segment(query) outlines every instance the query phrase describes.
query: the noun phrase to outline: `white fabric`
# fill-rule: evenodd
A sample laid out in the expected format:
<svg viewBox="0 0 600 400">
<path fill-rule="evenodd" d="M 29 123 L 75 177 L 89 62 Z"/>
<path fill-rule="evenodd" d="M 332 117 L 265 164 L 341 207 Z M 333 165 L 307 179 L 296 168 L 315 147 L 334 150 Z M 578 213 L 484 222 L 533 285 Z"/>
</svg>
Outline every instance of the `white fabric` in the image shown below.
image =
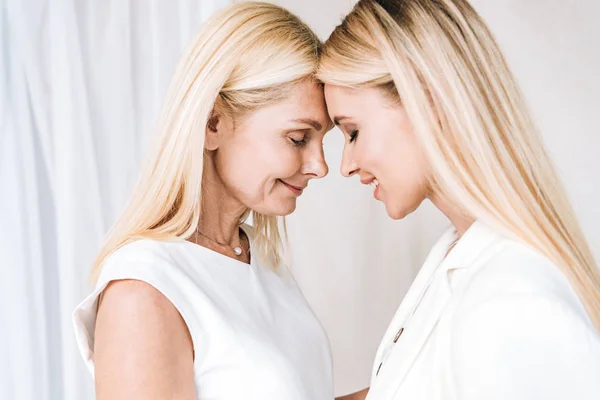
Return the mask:
<svg viewBox="0 0 600 400">
<path fill-rule="evenodd" d="M 333 399 L 332 364 L 328 341 L 323 330 L 286 267 L 282 266 L 277 274 L 254 257 L 249 265 L 187 241 L 168 241 L 141 240 L 119 248 L 106 261 L 94 292 L 83 301 L 74 312 L 74 324 L 79 348 L 91 372 L 94 371 L 93 351 L 95 326 L 98 298 L 109 282 L 117 280 L 132 279 L 146 282 L 162 293 L 177 309 L 186 323 L 192 339 L 195 354 L 194 373 L 198 400 L 276 399 L 297 400 L 329 400 Z"/>
<path fill-rule="evenodd" d="M 498 234 L 481 222 L 476 222 L 463 236 L 444 260 L 445 253 L 457 234 L 452 230 L 447 232 L 434 247 L 389 326 L 377 353 L 368 400 L 400 400 L 404 399 L 441 400 L 501 400 L 568 399 L 595 400 L 600 398 L 600 337 L 568 281 L 555 265 L 532 248 Z M 393 341 L 402 326 L 404 330 L 394 345 Z"/>
<path fill-rule="evenodd" d="M 202 22 L 217 9 L 232 2 L 228 0 L 113 0 L 91 1 L 59 0 L 0 0 L 0 274 L 0 399 L 37 400 L 93 400 L 93 384 L 78 353 L 71 321 L 72 310 L 89 290 L 88 278 L 92 261 L 98 251 L 102 238 L 122 208 L 135 179 L 175 65 L 183 49 Z"/>
</svg>

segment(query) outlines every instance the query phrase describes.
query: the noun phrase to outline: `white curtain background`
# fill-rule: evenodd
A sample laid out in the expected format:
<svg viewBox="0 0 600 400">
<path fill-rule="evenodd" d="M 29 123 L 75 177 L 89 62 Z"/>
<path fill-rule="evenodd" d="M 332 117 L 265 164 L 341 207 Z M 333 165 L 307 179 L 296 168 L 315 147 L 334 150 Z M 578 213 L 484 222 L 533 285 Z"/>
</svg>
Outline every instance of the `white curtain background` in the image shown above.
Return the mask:
<svg viewBox="0 0 600 400">
<path fill-rule="evenodd" d="M 0 0 L 0 399 L 36 400 L 93 399 L 91 380 L 76 349 L 71 324 L 71 311 L 89 290 L 87 281 L 90 265 L 103 236 L 121 208 L 134 181 L 173 70 L 183 48 L 201 22 L 216 9 L 230 2 L 223 0 Z M 375 350 L 389 321 L 432 244 L 448 222 L 428 204 L 403 221 L 389 221 L 382 205 L 373 200 L 371 190 L 354 179 L 344 179 L 338 174 L 342 137 L 336 130 L 326 136 L 325 149 L 331 172 L 327 178 L 312 183 L 288 221 L 296 278 L 330 336 L 335 362 L 336 392 L 340 394 L 366 386 Z M 567 187 L 596 256 L 600 258 L 600 160 L 599 109 L 600 78 L 600 2 L 593 0 L 564 1 L 558 0 L 475 0 L 471 1 L 490 24 L 524 90 Z M 303 18 L 324 39 L 355 2 L 354 0 L 275 0 Z"/>
<path fill-rule="evenodd" d="M 71 320 L 71 311 L 90 289 L 87 281 L 91 263 L 103 236 L 123 204 L 138 172 L 138 167 L 176 63 L 183 49 L 204 19 L 229 0 L 113 0 L 91 1 L 59 0 L 0 0 L 0 263 L 2 270 L 0 281 L 0 398 L 22 400 L 80 400 L 93 398 L 92 381 L 76 349 Z"/>
</svg>

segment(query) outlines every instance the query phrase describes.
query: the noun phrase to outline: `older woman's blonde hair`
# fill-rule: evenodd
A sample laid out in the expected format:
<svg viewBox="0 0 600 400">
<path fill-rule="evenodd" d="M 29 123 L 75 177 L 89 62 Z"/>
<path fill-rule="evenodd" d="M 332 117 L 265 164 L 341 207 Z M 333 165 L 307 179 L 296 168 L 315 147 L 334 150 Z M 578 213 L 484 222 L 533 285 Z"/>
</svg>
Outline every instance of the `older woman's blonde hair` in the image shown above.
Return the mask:
<svg viewBox="0 0 600 400">
<path fill-rule="evenodd" d="M 323 83 L 355 88 L 366 87 L 380 88 L 399 102 L 406 110 L 432 169 L 431 185 L 440 196 L 468 214 L 536 248 L 556 264 L 573 285 L 596 328 L 600 330 L 600 274 L 555 170 L 546 152 L 521 93 L 494 38 L 481 18 L 466 0 L 360 0 L 324 45 L 318 75 Z"/>
<path fill-rule="evenodd" d="M 216 104 L 235 118 L 263 106 L 282 100 L 296 83 L 313 78 L 316 71 L 321 44 L 317 36 L 295 16 L 283 8 L 263 2 L 242 2 L 223 9 L 205 23 L 186 51 L 177 68 L 167 95 L 158 125 L 158 137 L 128 204 L 110 231 L 93 267 L 91 280 L 97 280 L 104 259 L 120 247 L 142 238 L 165 240 L 176 238 L 187 239 L 196 231 L 201 211 L 201 192 L 203 172 L 205 131 L 208 120 Z M 253 213 L 254 242 L 260 255 L 275 268 L 281 260 L 281 238 L 276 217 Z"/>
</svg>

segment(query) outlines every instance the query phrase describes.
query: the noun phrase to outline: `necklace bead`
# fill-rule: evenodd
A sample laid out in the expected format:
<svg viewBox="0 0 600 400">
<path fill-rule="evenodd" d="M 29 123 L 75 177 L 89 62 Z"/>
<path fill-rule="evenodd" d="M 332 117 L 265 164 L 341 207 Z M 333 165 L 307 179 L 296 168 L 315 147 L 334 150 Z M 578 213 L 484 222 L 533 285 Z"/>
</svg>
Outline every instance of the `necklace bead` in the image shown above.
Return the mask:
<svg viewBox="0 0 600 400">
<path fill-rule="evenodd" d="M 237 246 L 233 247 L 233 246 L 222 243 L 219 242 L 213 239 L 212 239 L 201 232 L 201 231 L 197 230 L 195 234 L 203 237 L 209 241 L 219 246 L 226 247 L 230 248 L 237 257 L 242 256 L 243 252 L 242 246 Z"/>
</svg>

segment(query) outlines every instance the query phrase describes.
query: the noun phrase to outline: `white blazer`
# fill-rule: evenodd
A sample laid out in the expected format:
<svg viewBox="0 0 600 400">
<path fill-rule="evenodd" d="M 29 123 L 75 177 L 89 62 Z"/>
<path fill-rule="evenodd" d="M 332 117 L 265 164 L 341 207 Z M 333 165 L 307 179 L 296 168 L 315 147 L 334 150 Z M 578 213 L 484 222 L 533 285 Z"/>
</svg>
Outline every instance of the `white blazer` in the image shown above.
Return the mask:
<svg viewBox="0 0 600 400">
<path fill-rule="evenodd" d="M 447 249 L 457 236 L 454 230 L 446 232 L 432 250 L 389 326 L 376 355 L 368 400 L 458 399 L 465 400 L 512 400 L 555 399 L 600 400 L 600 337 L 567 279 L 552 262 L 530 247 L 502 236 L 481 222 L 475 222 L 444 260 Z"/>
</svg>

